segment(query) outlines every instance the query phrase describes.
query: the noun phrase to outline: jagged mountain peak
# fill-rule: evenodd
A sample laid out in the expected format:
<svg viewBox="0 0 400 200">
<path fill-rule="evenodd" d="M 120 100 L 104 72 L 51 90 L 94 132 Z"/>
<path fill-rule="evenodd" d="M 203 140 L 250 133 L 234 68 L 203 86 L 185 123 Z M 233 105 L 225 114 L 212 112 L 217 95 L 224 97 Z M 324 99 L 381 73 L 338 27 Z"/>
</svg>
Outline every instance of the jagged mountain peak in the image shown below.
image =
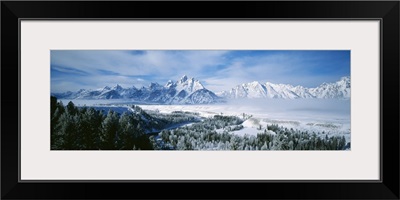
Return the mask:
<svg viewBox="0 0 400 200">
<path fill-rule="evenodd" d="M 168 81 L 165 85 L 164 87 L 166 88 L 170 88 L 171 87 L 175 84 L 174 83 L 172 80 L 168 80 Z"/>
<path fill-rule="evenodd" d="M 193 77 L 188 77 L 187 75 L 184 75 L 180 78 L 181 79 L 177 81 L 177 83 L 181 83 L 200 82 L 199 80 Z"/>
<path fill-rule="evenodd" d="M 200 81 L 194 78 L 189 78 L 185 75 L 174 85 L 176 89 L 176 90 L 180 91 L 184 90 L 186 92 L 191 93 L 201 89 L 205 89 L 205 88 L 201 83 Z"/>
<path fill-rule="evenodd" d="M 342 77 L 340 81 L 336 82 L 338 83 L 342 83 L 345 87 L 350 88 L 350 77 L 348 76 L 344 76 L 346 77 Z"/>
<path fill-rule="evenodd" d="M 350 76 L 345 76 L 340 79 L 340 80 L 345 81 L 350 81 Z"/>
<path fill-rule="evenodd" d="M 153 82 L 151 82 L 149 86 L 149 89 L 153 90 L 154 89 L 158 89 L 162 86 L 157 83 Z"/>
<path fill-rule="evenodd" d="M 180 80 L 181 83 L 186 82 L 188 79 L 187 75 L 183 75 Z"/>
<path fill-rule="evenodd" d="M 111 89 L 114 90 L 123 90 L 123 87 L 121 85 L 117 84 Z"/>
</svg>

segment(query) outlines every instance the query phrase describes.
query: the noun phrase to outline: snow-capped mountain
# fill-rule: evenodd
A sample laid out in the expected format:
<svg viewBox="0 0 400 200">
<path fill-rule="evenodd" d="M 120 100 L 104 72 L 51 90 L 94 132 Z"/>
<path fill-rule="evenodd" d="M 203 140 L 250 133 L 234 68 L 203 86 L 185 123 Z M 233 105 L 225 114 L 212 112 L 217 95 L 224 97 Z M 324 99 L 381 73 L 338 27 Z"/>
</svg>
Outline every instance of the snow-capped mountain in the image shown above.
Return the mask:
<svg viewBox="0 0 400 200">
<path fill-rule="evenodd" d="M 324 83 L 317 87 L 313 88 L 308 88 L 301 86 L 294 86 L 287 84 L 276 84 L 268 82 L 262 83 L 256 81 L 249 83 L 245 83 L 237 86 L 228 91 L 224 91 L 216 93 L 218 96 L 226 98 L 275 98 L 288 99 L 311 98 L 324 98 L 350 99 L 350 77 L 342 77 L 339 81 L 332 83 Z"/>
<path fill-rule="evenodd" d="M 311 93 L 317 98 L 343 98 L 347 99 L 350 98 L 350 77 L 342 77 L 340 80 L 334 83 L 324 83 L 322 84 L 318 87 L 309 89 L 310 93 Z"/>
<path fill-rule="evenodd" d="M 208 104 L 220 102 L 224 99 L 251 98 L 264 98 L 287 99 L 316 98 L 327 99 L 325 98 L 350 99 L 350 77 L 342 77 L 339 81 L 332 83 L 324 83 L 317 87 L 313 88 L 309 88 L 301 86 L 294 86 L 287 84 L 276 84 L 268 82 L 262 83 L 255 81 L 238 85 L 230 90 L 215 93 L 207 89 L 197 80 L 193 78 L 189 78 L 185 75 L 180 80 L 176 81 L 169 80 L 164 86 L 157 83 L 152 83 L 147 87 L 143 87 L 139 89 L 133 86 L 129 88 L 124 88 L 119 85 L 112 87 L 106 87 L 93 90 L 89 90 L 81 89 L 75 92 L 53 93 L 52 95 L 60 99 L 127 99 L 140 102 L 166 104 Z"/>
<path fill-rule="evenodd" d="M 181 79 L 175 82 L 170 80 L 163 86 L 157 83 L 152 83 L 147 87 L 143 87 L 139 89 L 135 87 L 128 88 L 124 88 L 119 85 L 112 87 L 106 87 L 94 90 L 86 90 L 82 89 L 76 92 L 54 93 L 52 95 L 58 98 L 71 99 L 128 99 L 142 102 L 166 104 L 206 104 L 215 103 L 221 101 L 221 98 L 216 95 L 211 91 L 207 90 L 201 83 L 201 82 L 193 78 L 188 78 L 185 74 Z"/>
</svg>

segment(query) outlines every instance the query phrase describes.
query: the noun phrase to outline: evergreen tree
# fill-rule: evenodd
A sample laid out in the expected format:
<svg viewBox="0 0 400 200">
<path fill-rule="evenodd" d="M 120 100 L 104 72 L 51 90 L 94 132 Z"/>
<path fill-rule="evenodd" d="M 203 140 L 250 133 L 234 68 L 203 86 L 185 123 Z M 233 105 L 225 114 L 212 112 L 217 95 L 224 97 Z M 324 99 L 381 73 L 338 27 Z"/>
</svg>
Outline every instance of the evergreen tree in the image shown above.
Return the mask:
<svg viewBox="0 0 400 200">
<path fill-rule="evenodd" d="M 261 150 L 269 150 L 267 143 L 268 142 L 264 142 L 263 147 L 262 145 Z"/>
<path fill-rule="evenodd" d="M 94 108 L 91 108 L 87 109 L 83 109 L 81 110 L 82 114 L 81 121 L 81 126 L 80 126 L 82 134 L 83 143 L 82 145 L 84 149 L 91 150 L 100 149 L 100 139 L 99 141 L 101 130 L 102 116 L 98 110 L 97 112 Z"/>
<path fill-rule="evenodd" d="M 77 149 L 76 139 L 77 127 L 73 116 L 66 112 L 60 116 L 59 122 L 57 125 L 58 132 L 56 133 L 57 139 L 55 142 L 55 148 L 58 149 L 70 150 Z"/>
<path fill-rule="evenodd" d="M 137 133 L 137 129 L 136 129 L 134 124 L 133 123 L 133 119 L 131 115 L 125 112 L 121 116 L 119 120 L 118 143 L 118 148 L 121 149 L 129 150 L 133 149 L 134 144 L 134 140 L 140 136 Z"/>
<path fill-rule="evenodd" d="M 61 139 L 59 134 L 57 134 L 59 130 L 60 125 L 58 125 L 60 116 L 65 112 L 64 106 L 63 106 L 62 102 L 57 102 L 57 98 L 52 96 L 51 97 L 51 107 L 50 120 L 51 118 L 50 124 L 51 144 L 51 149 L 61 149 L 60 145 L 59 147 L 60 141 Z"/>
<path fill-rule="evenodd" d="M 78 110 L 78 107 L 77 109 L 72 101 L 71 101 L 67 104 L 66 109 L 66 110 L 70 115 L 74 115 L 77 114 Z"/>
<path fill-rule="evenodd" d="M 115 145 L 117 133 L 119 129 L 119 123 L 118 125 L 119 120 L 118 115 L 117 113 L 110 109 L 106 117 L 102 123 L 102 128 L 100 140 L 102 145 L 102 149 L 106 150 L 110 150 L 115 149 Z"/>
</svg>

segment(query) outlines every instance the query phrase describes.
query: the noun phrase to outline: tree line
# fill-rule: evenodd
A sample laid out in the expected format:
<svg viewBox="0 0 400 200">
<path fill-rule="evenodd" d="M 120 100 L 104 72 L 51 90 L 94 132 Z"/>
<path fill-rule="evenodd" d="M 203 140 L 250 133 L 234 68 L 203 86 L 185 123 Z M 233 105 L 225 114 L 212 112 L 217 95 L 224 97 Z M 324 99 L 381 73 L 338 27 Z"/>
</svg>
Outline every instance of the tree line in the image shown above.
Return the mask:
<svg viewBox="0 0 400 200">
<path fill-rule="evenodd" d="M 100 111 L 93 108 L 75 106 L 71 100 L 65 107 L 62 102 L 58 102 L 56 97 L 51 96 L 51 150 L 132 150 L 136 149 L 149 150 L 153 149 L 148 137 L 146 134 L 141 116 L 137 115 L 132 112 L 126 112 L 122 114 L 115 112 L 111 109 L 107 112 Z"/>
</svg>

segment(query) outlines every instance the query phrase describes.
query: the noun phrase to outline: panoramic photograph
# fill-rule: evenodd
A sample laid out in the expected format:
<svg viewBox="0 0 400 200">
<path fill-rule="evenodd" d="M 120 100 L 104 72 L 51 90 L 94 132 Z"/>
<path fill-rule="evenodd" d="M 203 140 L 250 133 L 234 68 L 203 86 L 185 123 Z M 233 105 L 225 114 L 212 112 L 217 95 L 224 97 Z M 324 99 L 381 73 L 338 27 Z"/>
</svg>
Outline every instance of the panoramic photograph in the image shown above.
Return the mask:
<svg viewBox="0 0 400 200">
<path fill-rule="evenodd" d="M 267 151 L 347 151 L 351 150 L 350 107 L 351 94 L 350 73 L 350 50 L 345 50 L 50 50 L 50 118 L 51 150 L 160 150 L 174 151 L 178 150 Z"/>
</svg>

